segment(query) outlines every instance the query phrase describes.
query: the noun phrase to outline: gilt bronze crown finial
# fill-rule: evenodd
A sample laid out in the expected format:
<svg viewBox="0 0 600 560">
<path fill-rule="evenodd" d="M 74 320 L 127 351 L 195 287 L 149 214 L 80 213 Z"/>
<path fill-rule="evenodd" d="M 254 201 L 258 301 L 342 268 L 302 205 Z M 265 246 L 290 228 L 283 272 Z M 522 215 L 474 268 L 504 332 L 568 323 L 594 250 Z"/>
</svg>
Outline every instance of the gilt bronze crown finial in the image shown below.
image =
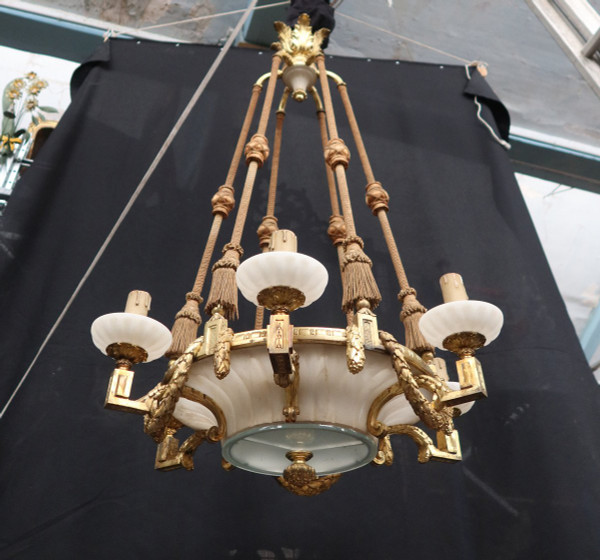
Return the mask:
<svg viewBox="0 0 600 560">
<path fill-rule="evenodd" d="M 293 28 L 280 21 L 275 22 L 274 25 L 279 37 L 279 41 L 272 43 L 272 49 L 276 51 L 276 55 L 281 57 L 287 65 L 297 65 L 301 64 L 308 65 L 312 64 L 317 56 L 322 53 L 321 46 L 324 40 L 330 33 L 329 29 L 324 28 L 320 29 L 313 33 L 310 23 L 310 17 L 305 12 L 298 17 L 297 22 Z"/>
</svg>

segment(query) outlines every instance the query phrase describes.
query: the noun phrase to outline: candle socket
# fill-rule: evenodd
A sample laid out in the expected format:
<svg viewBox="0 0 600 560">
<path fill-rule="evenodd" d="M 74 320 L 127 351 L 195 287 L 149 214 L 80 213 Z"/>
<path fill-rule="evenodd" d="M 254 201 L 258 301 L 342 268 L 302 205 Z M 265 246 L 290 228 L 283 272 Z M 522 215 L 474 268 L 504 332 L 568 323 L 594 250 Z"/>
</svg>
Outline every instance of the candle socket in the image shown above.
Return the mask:
<svg viewBox="0 0 600 560">
<path fill-rule="evenodd" d="M 447 303 L 457 301 L 464 301 L 469 299 L 461 275 L 454 273 L 446 273 L 440 279 L 440 285 L 444 302 Z"/>
<path fill-rule="evenodd" d="M 129 292 L 125 308 L 125 312 L 145 316 L 147 316 L 150 309 L 151 297 L 148 292 L 137 290 Z"/>
<path fill-rule="evenodd" d="M 269 246 L 269 251 L 280 251 L 297 252 L 297 236 L 290 230 L 281 229 L 283 230 L 277 230 L 272 233 Z"/>
</svg>

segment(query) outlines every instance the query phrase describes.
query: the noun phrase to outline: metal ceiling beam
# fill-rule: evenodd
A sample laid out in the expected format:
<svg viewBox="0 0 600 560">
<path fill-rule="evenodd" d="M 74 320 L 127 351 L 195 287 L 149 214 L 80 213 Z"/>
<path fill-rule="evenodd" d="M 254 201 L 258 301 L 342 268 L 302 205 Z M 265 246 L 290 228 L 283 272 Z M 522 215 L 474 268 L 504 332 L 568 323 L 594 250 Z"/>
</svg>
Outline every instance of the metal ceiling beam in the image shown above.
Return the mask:
<svg viewBox="0 0 600 560">
<path fill-rule="evenodd" d="M 79 62 L 85 60 L 102 42 L 108 28 L 119 33 L 122 37 L 132 37 L 156 40 L 173 40 L 163 36 L 109 23 L 104 21 L 81 17 L 76 14 L 42 6 L 35 6 L 35 11 L 30 3 L 17 0 L 12 0 L 9 7 L 6 2 L 0 1 L 0 44 L 17 49 Z"/>
<path fill-rule="evenodd" d="M 596 52 L 600 50 L 600 26 L 597 32 L 592 36 L 590 38 L 584 46 L 582 50 L 582 55 L 588 58 L 592 58 Z"/>
<path fill-rule="evenodd" d="M 103 31 L 93 28 L 68 22 L 60 22 L 54 19 L 4 7 L 0 7 L 0 27 L 3 31 L 0 37 L 0 42 L 5 46 L 25 51 L 52 56 L 77 62 L 81 62 L 103 42 Z"/>
<path fill-rule="evenodd" d="M 589 58 L 583 54 L 584 50 L 589 51 L 591 38 L 600 28 L 600 16 L 587 0 L 526 0 L 531 9 L 544 25 L 595 93 L 600 97 L 600 65 L 595 57 Z"/>
<path fill-rule="evenodd" d="M 586 357 L 590 361 L 600 345 L 600 304 L 592 311 L 584 329 L 580 336 L 580 341 Z"/>
<path fill-rule="evenodd" d="M 288 5 L 284 5 L 266 9 L 254 11 L 244 27 L 243 32 L 244 37 L 243 41 L 250 45 L 269 48 L 272 43 L 277 40 L 277 34 L 274 28 L 273 21 L 286 21 Z M 257 7 L 273 3 L 273 0 L 258 0 Z"/>
<path fill-rule="evenodd" d="M 600 194 L 600 151 L 595 150 L 591 147 L 581 146 L 566 146 L 552 141 L 561 139 L 536 135 L 534 132 L 514 127 L 510 137 L 511 148 L 509 156 L 517 172 L 554 182 Z"/>
<path fill-rule="evenodd" d="M 78 16 L 61 10 L 39 6 L 40 12 L 36 13 L 22 9 L 32 5 L 21 0 L 12 0 L 10 8 L 0 1 L 0 43 L 10 47 L 80 62 L 86 59 L 102 41 L 108 23 Z M 512 150 L 508 153 L 517 171 L 526 174 L 600 194 L 600 154 L 587 153 L 584 149 L 576 149 L 562 146 L 552 141 L 537 137 L 533 131 L 514 129 L 511 138 Z M 279 9 L 281 18 L 285 16 L 285 7 L 280 7 L 255 12 L 245 32 L 246 41 L 254 43 L 266 42 L 261 37 L 271 37 L 272 22 Z M 116 25 L 116 30 L 125 36 L 166 40 L 166 37 Z M 259 5 L 266 4 L 268 0 L 260 0 Z"/>
</svg>

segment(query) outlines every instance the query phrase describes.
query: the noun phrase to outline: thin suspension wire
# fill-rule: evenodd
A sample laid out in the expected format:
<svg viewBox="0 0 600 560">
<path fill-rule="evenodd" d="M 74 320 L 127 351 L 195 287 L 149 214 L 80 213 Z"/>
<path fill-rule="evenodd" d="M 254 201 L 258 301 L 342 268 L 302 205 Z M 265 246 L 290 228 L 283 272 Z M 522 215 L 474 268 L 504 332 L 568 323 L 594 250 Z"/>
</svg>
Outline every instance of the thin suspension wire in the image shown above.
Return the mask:
<svg viewBox="0 0 600 560">
<path fill-rule="evenodd" d="M 353 17 L 337 11 L 336 15 L 397 38 L 402 40 L 443 55 L 466 64 L 472 62 L 467 59 L 461 57 L 419 41 Z M 215 18 L 233 15 L 244 12 L 247 9 L 238 9 L 225 12 L 222 12 L 175 21 L 138 28 L 136 31 L 147 31 L 199 21 L 208 20 Z M 253 7 L 253 11 L 256 11 L 289 4 L 289 0 L 277 2 L 266 5 Z M 105 36 L 105 40 L 111 37 L 118 37 L 128 33 L 125 31 L 116 33 L 109 28 Z M 338 9 L 344 0 L 339 0 L 336 5 L 334 0 L 333 7 Z"/>
<path fill-rule="evenodd" d="M 0 413 L 0 420 L 2 418 L 36 363 L 38 359 L 64 318 L 72 304 L 100 260 L 119 228 L 143 190 L 168 149 L 204 91 L 233 43 L 235 38 L 252 11 L 258 0 L 251 0 L 250 4 L 199 85 L 167 137 L 110 231 L 84 274 L 39 348 L 21 379 Z"/>
<path fill-rule="evenodd" d="M 136 31 L 147 31 L 172 26 L 221 17 L 233 15 L 240 13 L 246 12 L 248 8 L 240 9 L 201 16 L 170 22 L 148 26 L 136 29 Z M 289 0 L 288 0 L 260 6 L 255 6 L 251 11 L 256 11 L 270 8 L 289 4 Z M 109 36 L 116 37 L 129 33 L 126 31 L 116 33 L 112 33 L 112 30 L 108 30 L 112 34 Z"/>
<path fill-rule="evenodd" d="M 468 60 L 453 54 L 442 50 L 427 44 L 388 30 L 378 26 L 374 25 L 345 14 L 337 12 L 336 15 L 354 22 L 379 31 L 427 49 L 437 53 L 459 61 L 465 64 L 471 62 Z"/>
</svg>

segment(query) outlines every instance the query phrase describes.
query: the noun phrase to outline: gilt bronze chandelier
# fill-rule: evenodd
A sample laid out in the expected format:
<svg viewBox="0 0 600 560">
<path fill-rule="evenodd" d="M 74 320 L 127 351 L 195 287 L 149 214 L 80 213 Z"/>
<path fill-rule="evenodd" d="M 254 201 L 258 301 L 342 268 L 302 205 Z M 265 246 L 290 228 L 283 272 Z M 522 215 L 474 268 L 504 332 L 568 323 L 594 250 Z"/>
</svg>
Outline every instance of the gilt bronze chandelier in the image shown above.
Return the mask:
<svg viewBox="0 0 600 560">
<path fill-rule="evenodd" d="M 144 415 L 144 431 L 157 442 L 156 469 L 193 468 L 194 451 L 203 442 L 221 443 L 223 466 L 274 476 L 287 490 L 299 495 L 314 495 L 330 488 L 343 473 L 371 463 L 389 466 L 393 460 L 390 435 L 408 435 L 417 444 L 419 461 L 460 462 L 461 450 L 453 419 L 468 411 L 474 401 L 487 395 L 483 375 L 475 351 L 498 337 L 503 321 L 502 312 L 492 304 L 469 300 L 459 274 L 446 274 L 440 279 L 444 303 L 426 312 L 408 281 L 388 219 L 388 195 L 373 173 L 343 79 L 326 69 L 321 44 L 328 30 L 311 31 L 309 16 L 303 14 L 293 28 L 277 21 L 278 37 L 270 71 L 256 81 L 226 180 L 212 199 L 213 222 L 194 284 L 176 318 L 172 331 L 147 316 L 151 297 L 144 291 L 131 292 L 124 312 L 100 316 L 92 325 L 92 338 L 97 347 L 116 361 L 106 397 L 106 407 Z M 297 252 L 297 235 L 279 227 L 275 212 L 280 146 L 288 98 L 298 101 L 315 100 L 332 212 L 327 231 L 339 258 L 346 329 L 292 325 L 292 313 L 320 298 L 329 279 L 325 267 L 310 256 Z M 364 245 L 356 230 L 346 175 L 351 154 L 337 131 L 330 87 L 331 81 L 339 92 L 366 180 L 366 202 L 380 224 L 398 282 L 405 341 L 402 345 L 390 334 L 378 329 L 375 311 L 381 298 Z M 273 152 L 266 213 L 258 230 L 261 253 L 242 260 L 241 240 L 257 172 Z M 242 155 L 248 167 L 235 218 L 232 235 L 212 269 L 212 281 L 205 308 L 209 317 L 199 338 L 201 296 L 221 225 L 235 207 L 233 183 Z M 154 360 L 164 354 L 171 360 L 162 381 L 141 399 L 131 400 L 134 364 Z M 238 315 L 237 290 L 256 306 L 255 330 L 235 333 L 229 325 Z M 449 381 L 444 360 L 435 356 L 435 347 L 455 352 L 458 382 Z M 265 135 L 279 79 L 284 87 L 276 113 L 272 149 Z M 266 90 L 256 133 L 247 140 L 261 91 Z M 264 309 L 271 313 L 264 329 Z M 192 430 L 185 440 L 177 433 Z"/>
</svg>

